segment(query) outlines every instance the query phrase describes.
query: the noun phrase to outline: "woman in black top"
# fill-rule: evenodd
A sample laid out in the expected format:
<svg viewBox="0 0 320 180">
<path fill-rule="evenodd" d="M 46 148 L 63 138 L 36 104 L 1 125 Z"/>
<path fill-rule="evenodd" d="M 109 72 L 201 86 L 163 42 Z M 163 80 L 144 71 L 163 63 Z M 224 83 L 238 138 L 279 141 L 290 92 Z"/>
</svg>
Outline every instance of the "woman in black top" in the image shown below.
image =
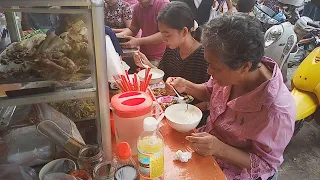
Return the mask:
<svg viewBox="0 0 320 180">
<path fill-rule="evenodd" d="M 162 33 L 164 42 L 166 43 L 167 47 L 158 67 L 165 72 L 164 81 L 169 77 L 182 77 L 194 83 L 205 83 L 210 77 L 207 72 L 208 64 L 204 57 L 204 49 L 200 43 L 201 30 L 200 30 L 191 10 L 184 2 L 170 2 L 159 14 L 157 18 L 159 31 Z M 207 110 L 207 103 L 196 100 L 192 103 L 194 104 L 203 111 L 203 117 L 199 125 L 202 126 L 206 121 L 206 117 L 210 114 Z M 136 66 L 143 67 L 139 59 L 145 64 L 153 68 L 155 68 L 148 60 L 145 55 L 140 52 L 134 57 Z"/>
<path fill-rule="evenodd" d="M 204 58 L 204 50 L 202 46 L 199 42 L 201 32 L 189 7 L 184 2 L 170 2 L 159 14 L 157 18 L 159 30 L 163 34 L 163 39 L 167 46 L 158 68 L 165 72 L 164 81 L 168 77 L 182 77 L 194 83 L 204 83 L 209 79 L 209 75 L 207 73 L 208 64 Z M 155 68 L 148 60 L 143 53 L 139 52 L 134 58 L 138 67 L 143 67 L 139 59 L 143 60 L 143 63 L 153 68 Z"/>
</svg>

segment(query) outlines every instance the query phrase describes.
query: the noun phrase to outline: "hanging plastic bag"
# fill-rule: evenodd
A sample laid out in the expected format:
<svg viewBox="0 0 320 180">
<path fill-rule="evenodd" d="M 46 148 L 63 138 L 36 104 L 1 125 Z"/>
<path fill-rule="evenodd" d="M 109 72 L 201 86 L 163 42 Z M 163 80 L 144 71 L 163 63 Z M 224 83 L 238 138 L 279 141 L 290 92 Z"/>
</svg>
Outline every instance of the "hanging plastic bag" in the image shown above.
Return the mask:
<svg viewBox="0 0 320 180">
<path fill-rule="evenodd" d="M 107 68 L 108 80 L 110 83 L 114 83 L 115 81 L 113 77 L 114 75 L 125 74 L 125 70 L 127 70 L 130 68 L 125 62 L 121 60 L 119 55 L 116 51 L 111 40 L 109 36 L 105 36 L 106 42 L 107 61 Z"/>
<path fill-rule="evenodd" d="M 40 134 L 37 130 L 35 126 L 30 126 L 28 127 L 24 127 L 12 130 L 8 134 L 4 136 L 1 144 L 0 145 L 6 147 L 4 157 L 1 157 L 2 161 L 0 163 L 7 163 L 20 165 L 25 166 L 32 166 L 49 162 L 49 161 L 53 160 L 56 153 L 56 149 L 52 141 Z"/>
<path fill-rule="evenodd" d="M 53 108 L 47 104 L 43 103 L 44 104 L 39 104 L 35 105 L 40 122 L 37 126 L 38 131 L 49 138 L 57 145 L 62 148 L 68 153 L 75 158 L 77 158 L 79 150 L 86 145 L 74 122 L 61 113 L 57 111 Z"/>
</svg>

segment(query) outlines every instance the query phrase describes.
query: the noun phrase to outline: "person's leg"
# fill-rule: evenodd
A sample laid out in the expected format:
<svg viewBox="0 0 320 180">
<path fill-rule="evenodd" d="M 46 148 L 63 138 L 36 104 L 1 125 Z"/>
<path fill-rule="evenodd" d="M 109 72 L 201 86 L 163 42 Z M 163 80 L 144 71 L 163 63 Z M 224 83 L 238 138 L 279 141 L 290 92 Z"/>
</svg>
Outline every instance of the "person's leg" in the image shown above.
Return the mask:
<svg viewBox="0 0 320 180">
<path fill-rule="evenodd" d="M 314 7 L 312 3 L 310 2 L 308 2 L 304 4 L 304 8 L 303 11 L 302 16 L 306 16 L 312 18 L 314 18 L 312 16 Z"/>
<path fill-rule="evenodd" d="M 320 8 L 314 8 L 314 15 L 313 20 L 316 21 L 320 21 Z"/>
</svg>

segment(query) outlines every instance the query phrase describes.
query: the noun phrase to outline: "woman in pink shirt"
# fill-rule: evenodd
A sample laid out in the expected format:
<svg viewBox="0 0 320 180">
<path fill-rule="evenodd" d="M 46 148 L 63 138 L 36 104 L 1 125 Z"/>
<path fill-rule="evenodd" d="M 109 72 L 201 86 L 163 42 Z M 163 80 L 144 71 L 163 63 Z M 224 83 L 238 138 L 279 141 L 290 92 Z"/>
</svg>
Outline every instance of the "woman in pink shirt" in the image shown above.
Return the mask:
<svg viewBox="0 0 320 180">
<path fill-rule="evenodd" d="M 181 78 L 168 78 L 167 83 L 175 87 L 178 91 L 187 93 L 202 101 L 209 101 L 208 106 L 210 113 L 205 126 L 199 128 L 197 132 L 185 138 L 192 143 L 193 148 L 198 154 L 206 156 L 214 156 L 229 180 L 269 180 L 277 178 L 277 168 L 283 163 L 283 152 L 293 136 L 295 117 L 295 103 L 284 83 L 280 69 L 274 61 L 264 56 L 264 39 L 260 23 L 255 18 L 243 13 L 227 13 L 213 20 L 204 26 L 202 40 L 206 60 L 209 64 L 208 72 L 212 77 L 206 84 L 195 84 Z M 169 85 L 167 90 L 171 90 Z"/>
</svg>

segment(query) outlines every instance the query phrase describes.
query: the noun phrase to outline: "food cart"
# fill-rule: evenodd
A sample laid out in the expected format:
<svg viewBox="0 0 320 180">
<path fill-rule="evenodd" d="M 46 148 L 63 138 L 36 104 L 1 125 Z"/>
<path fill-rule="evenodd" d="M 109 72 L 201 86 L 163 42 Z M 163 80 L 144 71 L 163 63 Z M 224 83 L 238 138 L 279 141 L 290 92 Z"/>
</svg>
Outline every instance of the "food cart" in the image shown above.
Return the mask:
<svg viewBox="0 0 320 180">
<path fill-rule="evenodd" d="M 104 0 L 1 0 L 0 5 L 0 12 L 4 12 L 11 42 L 0 54 L 0 170 L 3 163 L 14 163 L 25 166 L 34 167 L 38 165 L 43 169 L 55 162 L 54 159 L 65 157 L 77 159 L 80 167 L 82 156 L 78 157 L 79 149 L 83 144 L 93 144 L 84 140 L 76 127 L 81 123 L 92 120 L 97 128 L 97 139 L 92 143 L 97 143 L 103 151 L 103 155 L 99 152 L 91 162 L 97 161 L 101 162 L 101 156 L 108 162 L 114 160 L 115 138 L 111 132 L 109 98 L 109 88 L 107 70 L 106 44 L 104 28 Z M 195 153 L 190 161 L 186 164 L 175 161 L 175 154 L 178 149 L 184 151 L 192 151 L 189 143 L 184 138 L 191 133 L 180 133 L 168 126 L 168 122 L 165 117 L 160 128 L 165 142 L 164 150 L 165 156 L 164 179 L 225 179 L 225 176 L 213 157 L 203 157 Z M 92 135 L 95 131 L 90 123 L 84 123 L 84 129 L 92 140 Z M 43 172 L 39 171 L 39 178 L 43 177 Z M 5 154 L 5 159 L 1 156 Z"/>
<path fill-rule="evenodd" d="M 95 110 L 94 117 L 96 121 L 98 132 L 97 142 L 102 147 L 106 160 L 112 160 L 112 155 L 109 104 L 109 89 L 107 77 L 107 67 L 106 50 L 104 26 L 104 0 L 2 0 L 0 3 L 0 9 L 5 15 L 7 28 L 9 31 L 11 42 L 4 51 L 2 51 L 0 57 L 1 61 L 0 66 L 0 105 L 2 114 L 0 129 L 3 131 L 17 127 L 21 128 L 23 126 L 15 126 L 15 122 L 10 122 L 15 110 L 26 105 L 64 101 L 89 98 L 93 99 L 93 105 Z M 23 26 L 25 18 L 27 20 L 29 29 L 25 30 Z M 52 17 L 55 17 L 59 22 L 51 23 Z M 10 118 L 4 118 L 7 113 L 11 114 Z M 47 21 L 47 16 L 51 24 L 48 28 Z M 67 106 L 60 108 L 63 109 Z"/>
</svg>

